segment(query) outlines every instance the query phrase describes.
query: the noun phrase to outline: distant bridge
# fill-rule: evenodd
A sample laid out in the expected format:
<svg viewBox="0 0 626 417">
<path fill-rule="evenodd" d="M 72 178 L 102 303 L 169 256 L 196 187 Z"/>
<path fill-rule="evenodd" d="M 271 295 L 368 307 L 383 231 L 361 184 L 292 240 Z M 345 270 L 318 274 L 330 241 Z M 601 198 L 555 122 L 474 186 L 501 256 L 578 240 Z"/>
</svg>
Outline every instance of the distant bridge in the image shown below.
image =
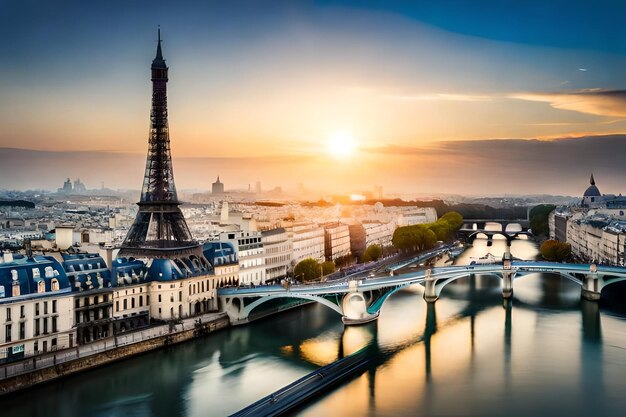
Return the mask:
<svg viewBox="0 0 626 417">
<path fill-rule="evenodd" d="M 225 311 L 233 324 L 245 323 L 256 308 L 267 302 L 280 299 L 297 299 L 317 302 L 328 307 L 342 316 L 342 320 L 347 324 L 358 324 L 376 319 L 386 299 L 398 290 L 413 284 L 418 284 L 424 286 L 424 299 L 428 302 L 436 302 L 446 284 L 474 274 L 489 275 L 501 278 L 503 298 L 511 298 L 513 290 L 513 281 L 534 273 L 547 273 L 559 275 L 580 285 L 582 297 L 589 300 L 599 300 L 603 288 L 614 283 L 626 280 L 626 267 L 609 266 L 590 264 L 574 264 L 533 261 L 516 261 L 504 260 L 497 263 L 460 266 L 439 267 L 396 275 L 390 275 L 364 279 L 324 283 L 317 283 L 287 286 L 274 285 L 251 288 L 220 288 L 217 294 Z"/>
<path fill-rule="evenodd" d="M 497 219 L 493 220 L 481 219 L 466 219 L 460 230 L 458 231 L 458 235 L 465 238 L 469 244 L 482 234 L 487 238 L 488 246 L 492 245 L 493 237 L 498 235 L 505 238 L 509 247 L 511 242 L 519 236 L 523 235 L 530 236 L 528 220 L 513 220 Z M 489 224 L 490 228 L 486 228 Z"/>
</svg>

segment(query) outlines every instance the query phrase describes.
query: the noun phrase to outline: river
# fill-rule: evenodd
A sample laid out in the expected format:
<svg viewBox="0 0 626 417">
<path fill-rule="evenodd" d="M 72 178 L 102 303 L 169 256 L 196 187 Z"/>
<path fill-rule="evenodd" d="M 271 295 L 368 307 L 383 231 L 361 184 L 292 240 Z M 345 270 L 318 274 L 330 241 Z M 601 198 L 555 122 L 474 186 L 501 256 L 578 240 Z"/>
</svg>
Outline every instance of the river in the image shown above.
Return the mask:
<svg viewBox="0 0 626 417">
<path fill-rule="evenodd" d="M 428 307 L 418 286 L 397 292 L 385 303 L 378 321 L 364 326 L 345 328 L 337 314 L 321 305 L 310 305 L 244 326 L 229 329 L 190 342 L 146 354 L 2 398 L 0 404 L 2 417 L 32 416 L 223 416 L 238 410 L 319 367 L 372 343 L 387 354 L 384 361 L 293 413 L 298 416 L 487 416 L 496 415 L 519 416 L 620 416 L 626 414 L 626 292 L 617 297 L 609 286 L 601 304 L 580 300 L 580 286 L 555 276 L 536 274 L 514 281 L 514 299 L 504 303 L 498 279 L 487 277 L 464 278 L 446 287 L 437 303 Z M 498 239 L 489 247 L 479 238 L 455 263 L 464 264 L 489 252 L 501 258 L 506 243 Z M 535 243 L 517 239 L 511 246 L 512 256 L 533 260 L 538 254 Z"/>
</svg>

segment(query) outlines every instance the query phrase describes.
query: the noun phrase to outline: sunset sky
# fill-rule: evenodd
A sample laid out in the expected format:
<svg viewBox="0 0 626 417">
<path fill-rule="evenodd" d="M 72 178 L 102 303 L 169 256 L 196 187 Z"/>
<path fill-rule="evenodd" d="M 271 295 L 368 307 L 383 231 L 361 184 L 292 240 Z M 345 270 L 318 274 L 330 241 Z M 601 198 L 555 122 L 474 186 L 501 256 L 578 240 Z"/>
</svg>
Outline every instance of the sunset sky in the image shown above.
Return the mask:
<svg viewBox="0 0 626 417">
<path fill-rule="evenodd" d="M 66 177 L 82 177 L 89 187 L 98 187 L 102 181 L 115 188 L 139 188 L 147 144 L 151 88 L 148 70 L 156 48 L 156 27 L 161 24 L 164 56 L 171 71 L 168 90 L 174 170 L 178 188 L 208 188 L 218 173 L 229 187 L 243 187 L 260 180 L 264 185 L 290 187 L 301 181 L 309 188 L 351 192 L 383 185 L 390 192 L 432 192 L 474 194 L 521 193 L 580 194 L 592 170 L 602 192 L 626 192 L 624 155 L 609 151 L 626 148 L 626 97 L 626 2 L 620 1 L 399 1 L 248 1 L 208 2 L 110 1 L 0 1 L 0 147 L 34 151 L 0 150 L 1 188 L 57 188 Z M 92 161 L 114 159 L 116 154 L 136 160 L 112 175 Z M 349 137 L 350 149 L 339 152 L 328 141 Z M 74 156 L 70 163 L 58 163 L 70 153 Z M 548 141 L 552 143 L 522 142 L 518 139 Z M 501 173 L 514 168 L 515 176 Z"/>
</svg>

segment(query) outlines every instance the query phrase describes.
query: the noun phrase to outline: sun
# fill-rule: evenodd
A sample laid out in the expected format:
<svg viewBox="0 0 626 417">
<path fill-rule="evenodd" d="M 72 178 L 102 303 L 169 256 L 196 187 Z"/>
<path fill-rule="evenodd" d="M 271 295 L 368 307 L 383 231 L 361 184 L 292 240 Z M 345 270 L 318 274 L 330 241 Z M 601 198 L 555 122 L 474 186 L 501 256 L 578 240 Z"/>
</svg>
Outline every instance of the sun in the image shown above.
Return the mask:
<svg viewBox="0 0 626 417">
<path fill-rule="evenodd" d="M 327 151 L 332 158 L 343 159 L 348 158 L 354 154 L 356 148 L 356 144 L 353 136 L 351 132 L 343 130 L 345 131 L 338 131 L 330 135 L 327 142 Z"/>
</svg>

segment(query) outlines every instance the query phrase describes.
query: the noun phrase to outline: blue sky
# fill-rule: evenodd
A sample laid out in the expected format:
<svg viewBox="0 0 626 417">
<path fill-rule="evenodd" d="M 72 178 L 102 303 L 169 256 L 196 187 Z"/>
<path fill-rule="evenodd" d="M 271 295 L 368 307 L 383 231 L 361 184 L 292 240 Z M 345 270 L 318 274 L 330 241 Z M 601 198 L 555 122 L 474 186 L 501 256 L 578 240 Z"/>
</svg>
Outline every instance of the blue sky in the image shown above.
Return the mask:
<svg viewBox="0 0 626 417">
<path fill-rule="evenodd" d="M 535 140 L 620 134 L 626 132 L 626 33 L 621 20 L 626 14 L 626 2 L 614 1 L 365 1 L 182 1 L 25 1 L 0 1 L 0 125 L 0 147 L 53 152 L 76 151 L 102 151 L 141 154 L 145 153 L 150 99 L 149 66 L 155 50 L 157 25 L 162 25 L 164 54 L 170 69 L 169 98 L 173 153 L 176 157 L 245 158 L 298 157 L 311 161 L 311 171 L 329 158 L 323 150 L 336 132 L 350 131 L 357 146 L 352 158 L 341 163 L 356 174 L 341 187 L 358 186 L 366 159 L 393 149 L 449 148 L 441 143 L 516 139 Z M 398 161 L 394 166 L 403 167 L 433 163 L 429 152 L 411 152 L 413 159 Z M 280 181 L 279 169 L 262 163 L 260 177 Z M 338 172 L 330 164 L 328 178 L 319 177 L 321 187 L 331 187 Z M 89 167 L 78 164 L 74 169 L 78 176 Z M 137 181 L 131 180 L 111 186 L 130 187 Z M 394 176 L 386 168 L 387 182 L 394 182 Z M 238 177 L 236 185 L 245 186 L 245 179 Z M 179 187 L 199 187 L 191 181 Z"/>
</svg>

